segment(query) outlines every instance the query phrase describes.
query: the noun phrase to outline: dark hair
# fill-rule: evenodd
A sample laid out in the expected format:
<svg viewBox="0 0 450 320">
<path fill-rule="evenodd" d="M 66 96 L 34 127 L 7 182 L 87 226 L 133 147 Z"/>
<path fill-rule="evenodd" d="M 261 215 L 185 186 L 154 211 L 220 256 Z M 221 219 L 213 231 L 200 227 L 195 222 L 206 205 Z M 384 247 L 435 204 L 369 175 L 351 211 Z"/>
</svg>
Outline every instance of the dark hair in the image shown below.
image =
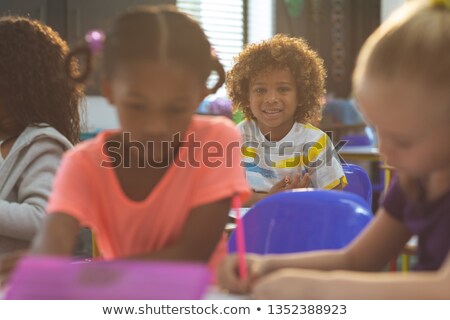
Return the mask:
<svg viewBox="0 0 450 320">
<path fill-rule="evenodd" d="M 41 123 L 48 123 L 75 144 L 80 138 L 80 117 L 78 105 L 82 92 L 81 86 L 74 84 L 66 74 L 65 69 L 64 59 L 68 51 L 68 46 L 55 31 L 41 23 L 27 18 L 12 16 L 0 18 L 0 107 L 9 119 L 2 119 L 1 128 L 9 134 L 18 134 L 30 125 Z M 75 68 L 73 62 L 70 67 Z"/>
<path fill-rule="evenodd" d="M 111 29 L 106 35 L 103 51 L 103 60 L 102 67 L 104 75 L 108 78 L 112 77 L 118 64 L 128 61 L 139 60 L 152 60 L 157 61 L 166 59 L 180 64 L 189 68 L 198 76 L 201 81 L 205 82 L 212 71 L 216 71 L 219 76 L 219 80 L 209 92 L 214 93 L 224 83 L 225 74 L 222 66 L 216 57 L 211 54 L 211 46 L 206 36 L 198 23 L 185 14 L 180 12 L 173 6 L 141 6 L 131 8 L 117 18 Z M 74 80 L 82 82 L 87 78 L 91 67 L 92 54 L 87 43 L 71 51 L 67 59 L 69 63 L 75 56 L 81 55 L 85 57 L 87 62 L 87 68 L 81 74 L 70 74 Z"/>
<path fill-rule="evenodd" d="M 272 70 L 288 68 L 296 81 L 297 92 L 299 105 L 295 117 L 295 121 L 305 123 L 320 117 L 322 100 L 325 90 L 325 81 L 326 73 L 322 60 L 315 51 L 310 48 L 305 41 L 299 38 L 289 37 L 280 33 L 270 39 L 254 44 L 247 45 L 244 49 L 235 59 L 235 63 L 231 70 L 227 73 L 227 78 L 226 82 L 228 94 L 232 100 L 234 109 L 242 111 L 247 119 L 255 119 L 249 107 L 249 86 L 251 79 L 263 72 Z"/>
</svg>

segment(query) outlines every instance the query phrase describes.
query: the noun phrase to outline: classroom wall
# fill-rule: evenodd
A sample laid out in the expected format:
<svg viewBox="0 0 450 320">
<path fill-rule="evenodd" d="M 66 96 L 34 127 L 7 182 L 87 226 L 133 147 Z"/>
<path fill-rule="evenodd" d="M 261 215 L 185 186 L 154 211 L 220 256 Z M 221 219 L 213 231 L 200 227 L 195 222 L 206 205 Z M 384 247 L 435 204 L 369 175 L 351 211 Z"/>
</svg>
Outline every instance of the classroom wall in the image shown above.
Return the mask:
<svg viewBox="0 0 450 320">
<path fill-rule="evenodd" d="M 331 97 L 347 99 L 351 94 L 351 77 L 356 59 L 362 45 L 368 37 L 380 24 L 380 13 L 381 0 L 308 0 L 287 2 L 283 0 L 276 0 L 276 32 L 301 37 L 306 40 L 311 47 L 323 58 L 328 77 L 326 85 L 327 92 Z M 299 6 L 287 5 L 290 3 L 299 3 Z"/>
<path fill-rule="evenodd" d="M 94 130 L 106 128 L 106 129 L 118 127 L 118 122 L 116 117 L 114 108 L 108 104 L 104 98 L 99 96 L 88 96 L 86 101 L 87 103 L 87 113 L 86 111 L 88 129 L 91 131 Z M 250 6 L 256 6 L 258 2 L 260 8 L 258 13 L 259 17 L 254 16 L 249 19 L 263 18 L 267 22 L 263 27 L 267 29 L 274 29 L 275 27 L 270 24 L 271 18 L 276 12 L 275 7 L 271 0 L 263 0 L 265 6 L 262 6 L 261 0 L 251 0 Z M 397 8 L 406 0 L 381 0 L 380 7 L 380 18 L 382 22 Z M 249 41 L 258 41 L 264 38 L 261 34 L 261 30 L 254 29 L 249 31 Z M 262 10 L 268 5 L 272 6 L 272 14 L 266 10 Z M 276 16 L 281 17 L 278 13 Z"/>
</svg>

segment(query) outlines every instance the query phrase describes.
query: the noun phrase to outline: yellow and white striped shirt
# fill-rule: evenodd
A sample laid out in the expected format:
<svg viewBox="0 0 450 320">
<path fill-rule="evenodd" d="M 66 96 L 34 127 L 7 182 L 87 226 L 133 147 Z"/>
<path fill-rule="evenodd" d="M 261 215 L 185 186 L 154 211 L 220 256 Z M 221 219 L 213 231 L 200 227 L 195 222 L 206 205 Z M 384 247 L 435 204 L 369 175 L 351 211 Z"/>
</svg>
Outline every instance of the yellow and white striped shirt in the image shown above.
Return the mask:
<svg viewBox="0 0 450 320">
<path fill-rule="evenodd" d="M 253 190 L 260 192 L 268 192 L 274 184 L 288 176 L 292 177 L 297 173 L 309 173 L 311 180 L 311 188 L 332 189 L 341 183 L 343 187 L 347 185 L 347 181 L 333 145 L 326 133 L 308 124 L 295 123 L 289 133 L 282 140 L 275 142 L 268 141 L 261 132 L 254 121 L 246 120 L 237 125 L 242 134 L 243 144 L 241 149 L 248 182 Z"/>
</svg>

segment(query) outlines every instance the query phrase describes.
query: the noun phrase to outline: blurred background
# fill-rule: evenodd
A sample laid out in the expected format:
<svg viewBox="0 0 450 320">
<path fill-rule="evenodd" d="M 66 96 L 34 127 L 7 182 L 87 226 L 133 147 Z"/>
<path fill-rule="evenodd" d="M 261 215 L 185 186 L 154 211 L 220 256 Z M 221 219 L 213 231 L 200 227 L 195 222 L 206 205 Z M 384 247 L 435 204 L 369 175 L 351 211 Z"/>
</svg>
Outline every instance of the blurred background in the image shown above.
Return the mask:
<svg viewBox="0 0 450 320">
<path fill-rule="evenodd" d="M 78 43 L 90 29 L 106 29 L 113 17 L 129 6 L 147 4 L 171 4 L 188 13 L 202 25 L 226 70 L 231 67 L 234 58 L 247 43 L 257 42 L 268 38 L 277 33 L 282 33 L 305 38 L 313 49 L 318 51 L 324 60 L 328 72 L 326 100 L 322 122 L 315 124 L 333 133 L 333 140 L 338 141 L 344 134 L 361 133 L 367 129 L 355 109 L 351 99 L 351 75 L 357 53 L 367 37 L 403 0 L 212 0 L 0 0 L 0 15 L 24 15 L 40 20 L 59 32 L 72 48 Z M 86 111 L 85 118 L 86 126 L 84 130 L 86 134 L 98 132 L 99 130 L 118 127 L 117 120 L 112 109 L 100 95 L 99 86 L 100 76 L 98 72 L 91 79 L 87 86 Z M 225 88 L 221 88 L 214 96 L 207 97 L 199 107 L 198 113 L 221 114 L 232 117 L 237 123 L 241 118 L 241 114 L 231 115 Z"/>
</svg>

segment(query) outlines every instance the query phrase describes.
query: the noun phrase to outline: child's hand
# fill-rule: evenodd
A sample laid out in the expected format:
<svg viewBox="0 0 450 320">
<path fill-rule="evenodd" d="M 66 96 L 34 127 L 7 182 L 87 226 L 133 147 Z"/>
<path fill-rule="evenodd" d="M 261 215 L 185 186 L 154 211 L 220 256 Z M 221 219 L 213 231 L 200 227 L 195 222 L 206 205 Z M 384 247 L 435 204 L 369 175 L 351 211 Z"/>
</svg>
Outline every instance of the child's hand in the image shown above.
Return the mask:
<svg viewBox="0 0 450 320">
<path fill-rule="evenodd" d="M 17 251 L 7 254 L 6 254 L 0 257 L 0 288 L 4 287 L 7 283 L 17 264 L 19 260 L 25 256 L 27 252 L 25 251 Z"/>
<path fill-rule="evenodd" d="M 268 193 L 269 195 L 274 194 L 278 192 L 285 191 L 288 185 L 289 185 L 290 179 L 289 177 L 286 177 L 275 184 L 274 184 Z"/>
<path fill-rule="evenodd" d="M 282 191 L 299 188 L 305 188 L 309 187 L 310 183 L 310 178 L 308 173 L 306 173 L 302 176 L 299 172 L 292 179 L 289 177 L 285 177 L 285 178 L 274 185 L 269 192 L 269 194 L 273 194 Z"/>
<path fill-rule="evenodd" d="M 306 188 L 308 188 L 310 184 L 310 177 L 308 173 L 305 173 L 303 176 L 299 173 L 294 176 L 294 177 L 289 183 L 286 188 L 287 189 Z"/>
<path fill-rule="evenodd" d="M 242 282 L 239 276 L 238 259 L 237 255 L 233 254 L 226 257 L 226 258 L 220 266 L 217 274 L 218 280 L 218 284 L 222 287 L 234 293 L 248 293 L 252 284 L 260 277 L 266 273 L 267 273 L 265 261 L 262 256 L 254 254 L 246 254 L 246 259 L 248 271 L 248 277 L 246 281 Z"/>
</svg>

